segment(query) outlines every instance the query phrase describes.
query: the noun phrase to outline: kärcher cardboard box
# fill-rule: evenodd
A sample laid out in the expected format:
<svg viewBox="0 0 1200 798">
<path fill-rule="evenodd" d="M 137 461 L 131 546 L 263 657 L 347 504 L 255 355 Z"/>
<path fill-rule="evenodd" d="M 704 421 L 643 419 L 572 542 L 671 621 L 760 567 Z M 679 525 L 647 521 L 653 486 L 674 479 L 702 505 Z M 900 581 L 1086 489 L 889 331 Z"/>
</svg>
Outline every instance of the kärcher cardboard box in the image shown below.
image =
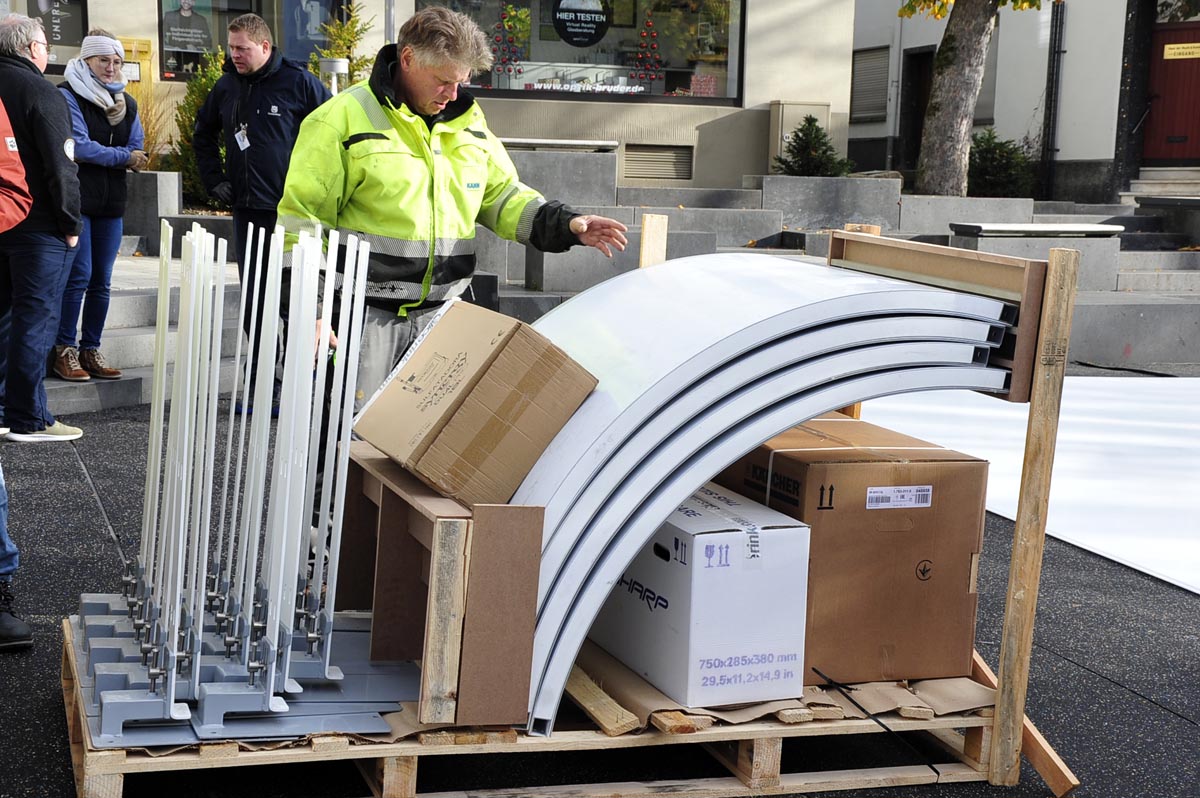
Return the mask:
<svg viewBox="0 0 1200 798">
<path fill-rule="evenodd" d="M 512 318 L 463 302 L 453 302 L 427 327 L 378 392 L 361 410 L 353 427 L 357 434 L 445 495 L 467 505 L 507 503 L 546 447 L 595 386 L 597 380 L 564 352 L 530 326 Z"/>
<path fill-rule="evenodd" d="M 710 482 L 677 508 L 621 577 L 591 629 L 592 639 L 676 702 L 689 707 L 707 707 L 790 698 L 801 695 L 805 620 L 804 612 L 809 534 L 806 525 Z"/>
<path fill-rule="evenodd" d="M 843 683 L 963 676 L 970 674 L 977 609 L 976 576 L 983 531 L 987 462 L 833 412 L 777 436 L 721 473 L 715 481 L 811 525 L 811 538 L 806 635 L 805 684 L 823 683 L 814 668 Z"/>
</svg>

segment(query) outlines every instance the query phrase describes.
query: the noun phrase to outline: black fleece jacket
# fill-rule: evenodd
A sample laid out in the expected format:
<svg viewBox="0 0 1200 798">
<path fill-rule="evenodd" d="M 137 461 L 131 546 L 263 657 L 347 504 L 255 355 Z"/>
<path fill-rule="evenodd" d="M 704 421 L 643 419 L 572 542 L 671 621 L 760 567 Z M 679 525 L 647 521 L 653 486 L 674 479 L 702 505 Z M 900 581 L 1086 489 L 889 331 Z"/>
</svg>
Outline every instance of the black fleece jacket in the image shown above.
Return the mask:
<svg viewBox="0 0 1200 798">
<path fill-rule="evenodd" d="M 33 205 L 26 219 L 15 227 L 13 231 L 50 233 L 60 236 L 77 235 L 81 232 L 80 195 L 76 164 L 73 160 L 74 145 L 68 108 L 64 97 L 40 72 L 30 60 L 16 56 L 0 55 L 0 98 L 7 110 L 24 167 Z"/>
</svg>

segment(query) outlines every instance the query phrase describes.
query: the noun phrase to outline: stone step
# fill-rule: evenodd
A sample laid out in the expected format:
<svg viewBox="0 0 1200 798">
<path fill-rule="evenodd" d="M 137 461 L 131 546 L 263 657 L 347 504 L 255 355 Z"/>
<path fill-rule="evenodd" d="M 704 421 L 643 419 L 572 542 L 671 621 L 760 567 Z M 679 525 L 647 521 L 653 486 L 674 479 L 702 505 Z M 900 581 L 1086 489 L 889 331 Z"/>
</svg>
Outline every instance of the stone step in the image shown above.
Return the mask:
<svg viewBox="0 0 1200 798">
<path fill-rule="evenodd" d="M 1189 178 L 1179 179 L 1139 179 L 1130 181 L 1130 191 L 1136 194 L 1160 196 L 1200 196 L 1200 176 L 1194 176 Z"/>
<path fill-rule="evenodd" d="M 130 368 L 147 367 L 153 365 L 156 330 L 154 326 L 106 329 L 102 339 L 101 349 L 110 365 L 123 370 Z M 242 328 L 237 318 L 230 316 L 224 320 L 221 348 L 223 357 L 233 355 L 236 348 L 237 334 Z M 167 347 L 169 363 L 173 356 L 177 331 L 175 324 L 168 327 Z"/>
<path fill-rule="evenodd" d="M 1031 221 L 1036 224 L 1103 224 L 1108 223 L 1112 216 L 1104 214 L 1058 213 L 1035 213 Z M 1111 222 L 1115 224 L 1120 224 L 1123 222 Z"/>
<path fill-rule="evenodd" d="M 1200 362 L 1200 296 L 1192 292 L 1161 293 L 1108 291 L 1082 291 L 1077 294 L 1068 358 L 1073 361 L 1106 366 L 1152 368 L 1159 364 L 1190 364 Z"/>
<path fill-rule="evenodd" d="M 1150 180 L 1176 180 L 1187 179 L 1200 181 L 1200 168 L 1192 167 L 1144 167 L 1139 170 L 1139 179 Z"/>
<path fill-rule="evenodd" d="M 762 209 L 762 190 L 746 189 L 685 188 L 632 187 L 620 186 L 617 189 L 617 204 L 621 206 L 649 206 L 653 207 L 680 206 L 687 208 L 732 209 Z"/>
<path fill-rule="evenodd" d="M 1187 270 L 1200 270 L 1200 251 L 1122 251 L 1119 256 L 1119 270 L 1124 271 L 1164 271 Z"/>
<path fill-rule="evenodd" d="M 45 384 L 48 406 L 55 416 L 90 412 L 151 403 L 153 390 L 153 369 L 148 367 L 124 369 L 122 378 L 115 380 L 91 380 L 79 383 L 66 382 L 55 377 L 46 377 Z M 220 390 L 225 393 L 231 390 L 233 383 L 234 363 L 232 358 L 222 358 L 221 363 Z M 168 365 L 166 386 L 168 391 L 173 370 Z"/>
<path fill-rule="evenodd" d="M 1122 250 L 1131 251 L 1174 251 L 1188 245 L 1192 242 L 1188 236 L 1180 233 L 1131 231 L 1119 234 Z"/>
<path fill-rule="evenodd" d="M 152 288 L 135 288 L 131 289 L 115 289 L 111 292 L 109 309 L 105 324 L 106 331 L 115 329 L 154 326 L 156 322 L 157 306 L 157 290 Z M 227 318 L 237 314 L 239 307 L 240 287 L 236 284 L 226 285 L 223 312 Z M 169 308 L 169 322 L 174 323 L 178 317 L 178 287 L 172 287 Z"/>
<path fill-rule="evenodd" d="M 1159 293 L 1200 292 L 1200 270 L 1175 270 L 1173 271 L 1122 271 L 1117 274 L 1117 290 L 1122 291 L 1137 291 Z"/>
</svg>

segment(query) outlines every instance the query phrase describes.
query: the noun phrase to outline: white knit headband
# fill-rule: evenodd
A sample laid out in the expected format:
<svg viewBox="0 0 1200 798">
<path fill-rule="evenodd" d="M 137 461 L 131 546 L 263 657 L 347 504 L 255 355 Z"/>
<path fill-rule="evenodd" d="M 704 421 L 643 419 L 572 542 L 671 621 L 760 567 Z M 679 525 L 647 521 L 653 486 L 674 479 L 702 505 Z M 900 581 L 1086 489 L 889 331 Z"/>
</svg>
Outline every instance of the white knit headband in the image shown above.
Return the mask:
<svg viewBox="0 0 1200 798">
<path fill-rule="evenodd" d="M 106 36 L 89 35 L 84 38 L 80 50 L 79 58 L 85 59 L 95 56 L 106 56 L 115 55 L 119 56 L 124 60 L 124 48 L 120 41 Z"/>
</svg>

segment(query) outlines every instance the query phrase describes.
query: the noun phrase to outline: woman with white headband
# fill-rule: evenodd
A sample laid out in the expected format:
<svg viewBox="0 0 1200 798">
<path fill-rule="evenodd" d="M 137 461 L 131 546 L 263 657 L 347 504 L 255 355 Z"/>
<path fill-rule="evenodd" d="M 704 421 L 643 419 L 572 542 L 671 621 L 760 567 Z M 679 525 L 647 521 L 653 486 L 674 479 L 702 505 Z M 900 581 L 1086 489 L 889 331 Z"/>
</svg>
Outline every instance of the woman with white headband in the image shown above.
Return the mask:
<svg viewBox="0 0 1200 798">
<path fill-rule="evenodd" d="M 121 240 L 126 199 L 126 169 L 139 171 L 147 166 L 143 130 L 134 99 L 124 91 L 126 80 L 122 71 L 124 52 L 121 42 L 105 30 L 92 29 L 83 40 L 79 56 L 68 61 L 65 71 L 66 80 L 61 86 L 71 114 L 75 158 L 79 176 L 83 230 L 63 295 L 61 318 L 54 351 L 54 371 L 62 380 L 119 379 L 121 371 L 108 365 L 99 349 L 109 304 L 111 274 Z M 82 330 L 78 329 L 82 307 Z"/>
</svg>

